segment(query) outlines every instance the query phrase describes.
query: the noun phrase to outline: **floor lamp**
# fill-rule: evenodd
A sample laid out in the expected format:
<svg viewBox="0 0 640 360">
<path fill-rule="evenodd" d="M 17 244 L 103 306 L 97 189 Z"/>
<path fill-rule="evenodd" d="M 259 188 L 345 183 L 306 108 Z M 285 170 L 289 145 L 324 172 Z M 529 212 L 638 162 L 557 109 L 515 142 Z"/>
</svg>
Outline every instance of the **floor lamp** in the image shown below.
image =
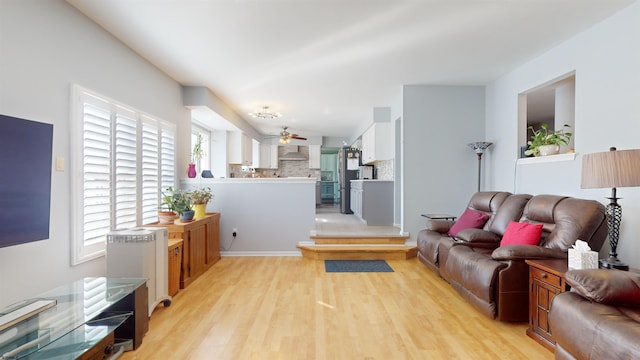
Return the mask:
<svg viewBox="0 0 640 360">
<path fill-rule="evenodd" d="M 628 265 L 620 261 L 617 257 L 616 251 L 619 238 L 619 229 L 622 218 L 622 211 L 620 206 L 617 201 L 619 199 L 616 194 L 616 187 L 633 187 L 640 186 L 640 150 L 625 150 L 617 151 L 615 147 L 611 147 L 609 152 L 603 152 L 584 155 L 582 162 L 581 188 L 612 188 L 611 197 L 607 198 L 611 201 L 606 207 L 608 231 L 610 245 L 609 258 L 599 260 L 600 267 L 627 270 L 629 269 Z"/>
<path fill-rule="evenodd" d="M 477 189 L 478 193 L 480 191 L 481 177 L 481 162 L 482 156 L 485 150 L 493 144 L 494 143 L 488 142 L 473 142 L 468 144 L 468 146 L 474 150 L 477 155 L 478 161 L 478 178 Z"/>
</svg>

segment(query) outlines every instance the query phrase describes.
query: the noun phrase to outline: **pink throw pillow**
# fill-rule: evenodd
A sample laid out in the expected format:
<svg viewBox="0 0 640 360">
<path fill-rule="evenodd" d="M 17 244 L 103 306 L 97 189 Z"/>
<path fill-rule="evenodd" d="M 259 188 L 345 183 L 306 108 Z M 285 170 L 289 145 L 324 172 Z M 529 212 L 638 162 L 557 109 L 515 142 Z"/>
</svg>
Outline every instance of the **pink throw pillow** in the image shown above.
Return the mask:
<svg viewBox="0 0 640 360">
<path fill-rule="evenodd" d="M 453 225 L 449 230 L 449 235 L 456 237 L 455 236 L 461 231 L 466 229 L 473 228 L 479 229 L 482 228 L 489 218 L 489 216 L 485 214 L 478 211 L 467 208 L 457 221 Z"/>
<path fill-rule="evenodd" d="M 499 246 L 502 246 L 515 244 L 526 245 L 538 245 L 542 232 L 543 224 L 532 224 L 512 221 L 508 224 Z"/>
</svg>

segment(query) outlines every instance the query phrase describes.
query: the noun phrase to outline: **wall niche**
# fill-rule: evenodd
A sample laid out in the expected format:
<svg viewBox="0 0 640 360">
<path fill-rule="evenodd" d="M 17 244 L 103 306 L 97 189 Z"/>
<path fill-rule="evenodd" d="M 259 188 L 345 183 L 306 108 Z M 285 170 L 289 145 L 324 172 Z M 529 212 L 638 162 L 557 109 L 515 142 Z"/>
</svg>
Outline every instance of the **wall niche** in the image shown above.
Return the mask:
<svg viewBox="0 0 640 360">
<path fill-rule="evenodd" d="M 527 142 L 532 134 L 528 127 L 531 126 L 535 129 L 539 129 L 545 122 L 550 130 L 561 129 L 565 123 L 570 126 L 569 132 L 573 133 L 570 143 L 566 146 L 561 147 L 560 153 L 574 152 L 574 141 L 576 132 L 575 123 L 575 70 L 569 73 L 555 79 L 551 80 L 519 94 L 518 115 L 518 146 L 521 158 L 525 157 L 524 152 L 527 148 Z"/>
</svg>

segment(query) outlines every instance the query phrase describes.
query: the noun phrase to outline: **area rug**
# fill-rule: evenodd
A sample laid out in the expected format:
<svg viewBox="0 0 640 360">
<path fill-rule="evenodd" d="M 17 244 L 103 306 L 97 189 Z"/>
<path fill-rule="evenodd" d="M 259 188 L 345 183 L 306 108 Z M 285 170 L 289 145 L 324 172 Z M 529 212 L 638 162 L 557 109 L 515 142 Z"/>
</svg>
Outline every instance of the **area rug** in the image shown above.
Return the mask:
<svg viewBox="0 0 640 360">
<path fill-rule="evenodd" d="M 387 264 L 385 260 L 325 260 L 325 271 L 328 272 L 394 272 L 394 270 Z"/>
</svg>

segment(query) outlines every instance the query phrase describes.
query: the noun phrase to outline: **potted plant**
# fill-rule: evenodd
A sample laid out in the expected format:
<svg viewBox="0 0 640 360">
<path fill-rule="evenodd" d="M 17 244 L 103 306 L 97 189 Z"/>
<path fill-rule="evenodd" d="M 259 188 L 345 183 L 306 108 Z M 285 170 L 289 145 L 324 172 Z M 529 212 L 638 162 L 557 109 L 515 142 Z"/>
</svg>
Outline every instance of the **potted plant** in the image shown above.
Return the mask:
<svg viewBox="0 0 640 360">
<path fill-rule="evenodd" d="M 162 204 L 170 211 L 174 212 L 180 216 L 180 220 L 184 221 L 188 221 L 193 219 L 194 214 L 194 210 L 191 209 L 191 201 L 188 193 L 183 190 L 179 189 L 173 189 L 172 187 L 168 187 L 166 192 L 162 192 Z"/>
<path fill-rule="evenodd" d="M 551 155 L 559 153 L 560 145 L 568 145 L 571 137 L 572 133 L 566 131 L 570 126 L 566 124 L 560 130 L 550 130 L 547 124 L 543 123 L 539 129 L 534 129 L 532 125 L 527 128 L 533 133 L 530 139 L 527 143 L 528 147 L 524 154 L 528 156 L 542 156 Z"/>
<path fill-rule="evenodd" d="M 205 217 L 206 207 L 207 203 L 213 198 L 213 193 L 212 195 L 211 190 L 208 186 L 191 191 L 189 195 L 192 205 L 192 207 L 195 211 L 194 219 L 199 219 Z"/>
</svg>

